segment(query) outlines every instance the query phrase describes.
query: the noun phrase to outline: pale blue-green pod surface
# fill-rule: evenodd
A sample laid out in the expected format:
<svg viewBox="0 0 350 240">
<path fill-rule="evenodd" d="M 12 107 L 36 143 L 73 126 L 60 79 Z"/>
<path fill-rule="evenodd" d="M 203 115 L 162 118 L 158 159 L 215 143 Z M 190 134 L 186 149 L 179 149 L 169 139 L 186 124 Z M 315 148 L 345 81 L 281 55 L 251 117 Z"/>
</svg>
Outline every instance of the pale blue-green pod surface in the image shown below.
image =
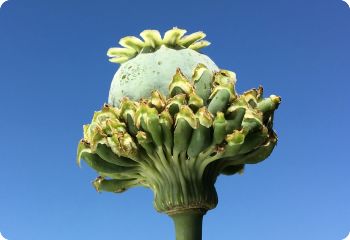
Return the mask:
<svg viewBox="0 0 350 240">
<path fill-rule="evenodd" d="M 171 80 L 179 67 L 187 79 L 191 79 L 194 71 L 198 64 L 203 64 L 211 71 L 219 71 L 219 69 L 213 61 L 207 56 L 191 49 L 187 49 L 175 50 L 162 45 L 157 51 L 149 53 L 140 53 L 135 57 L 121 64 L 112 81 L 109 96 L 108 103 L 114 106 L 119 106 L 119 102 L 122 97 L 127 97 L 133 100 L 137 100 L 150 97 L 151 92 L 156 89 L 166 96 L 168 95 L 169 78 Z"/>
</svg>

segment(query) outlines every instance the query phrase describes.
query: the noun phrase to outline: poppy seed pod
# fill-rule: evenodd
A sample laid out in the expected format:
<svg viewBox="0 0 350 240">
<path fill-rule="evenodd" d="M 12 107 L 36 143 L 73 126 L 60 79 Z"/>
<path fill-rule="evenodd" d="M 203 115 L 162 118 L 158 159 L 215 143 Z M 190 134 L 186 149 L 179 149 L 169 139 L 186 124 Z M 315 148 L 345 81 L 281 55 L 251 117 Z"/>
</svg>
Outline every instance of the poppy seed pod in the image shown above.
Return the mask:
<svg viewBox="0 0 350 240">
<path fill-rule="evenodd" d="M 108 103 L 117 107 L 121 98 L 125 96 L 132 100 L 137 100 L 150 97 L 151 92 L 156 89 L 166 96 L 168 93 L 168 84 L 176 69 L 180 68 L 183 74 L 190 79 L 195 68 L 200 63 L 205 64 L 210 71 L 218 71 L 219 69 L 211 59 L 207 56 L 198 52 L 202 48 L 209 45 L 209 42 L 202 39 L 206 36 L 203 32 L 198 32 L 185 36 L 186 30 L 174 28 L 165 33 L 163 39 L 157 30 L 145 30 L 140 35 L 144 41 L 138 38 L 131 36 L 122 38 L 118 43 L 124 48 L 110 48 L 107 53 L 111 62 L 118 63 L 122 63 L 113 79 L 110 90 Z"/>
<path fill-rule="evenodd" d="M 97 190 L 118 193 L 135 186 L 143 186 L 151 189 L 154 193 L 154 206 L 157 211 L 166 213 L 174 219 L 178 240 L 200 240 L 202 217 L 208 210 L 215 208 L 218 202 L 218 197 L 214 185 L 219 174 L 230 175 L 242 172 L 246 164 L 255 164 L 264 160 L 271 154 L 277 142 L 277 136 L 272 127 L 274 113 L 282 99 L 274 94 L 264 99 L 262 86 L 239 94 L 235 91 L 236 75 L 231 71 L 219 69 L 210 58 L 196 51 L 210 44 L 203 39 L 206 35 L 201 32 L 185 35 L 186 30 L 175 28 L 165 33 L 163 37 L 156 30 L 146 30 L 141 33 L 143 41 L 135 37 L 125 37 L 118 42 L 125 48 L 112 48 L 107 51 L 111 62 L 122 64 L 113 79 L 109 95 L 109 103 L 104 105 L 102 109 L 95 113 L 91 123 L 84 126 L 84 136 L 78 145 L 77 160 L 80 165 L 81 158 L 99 174 L 93 185 Z"/>
</svg>

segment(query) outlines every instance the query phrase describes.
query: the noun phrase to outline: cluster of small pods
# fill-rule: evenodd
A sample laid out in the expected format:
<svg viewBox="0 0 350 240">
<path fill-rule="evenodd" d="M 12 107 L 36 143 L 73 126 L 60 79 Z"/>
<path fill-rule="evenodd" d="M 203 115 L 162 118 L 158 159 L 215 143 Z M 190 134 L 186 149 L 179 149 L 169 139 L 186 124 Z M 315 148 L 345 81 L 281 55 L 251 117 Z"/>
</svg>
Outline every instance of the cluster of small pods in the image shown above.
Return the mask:
<svg viewBox="0 0 350 240">
<path fill-rule="evenodd" d="M 242 171 L 245 164 L 252 164 L 260 162 L 269 156 L 277 142 L 277 137 L 272 128 L 274 112 L 281 101 L 280 97 L 273 95 L 263 99 L 263 87 L 247 91 L 240 95 L 235 92 L 236 77 L 234 73 L 226 70 L 211 72 L 204 65 L 199 64 L 194 71 L 191 79 L 187 79 L 178 68 L 169 85 L 169 94 L 165 96 L 157 90 L 153 91 L 150 98 L 133 101 L 127 98 L 122 99 L 118 108 L 108 105 L 104 105 L 101 111 L 95 113 L 91 124 L 84 126 L 84 137 L 79 144 L 78 151 L 78 162 L 83 159 L 98 172 L 99 176 L 94 182 L 95 188 L 99 191 L 121 192 L 133 186 L 145 186 L 151 188 L 155 194 L 155 206 L 158 211 L 167 212 L 177 209 L 186 208 L 200 208 L 208 210 L 215 207 L 217 203 L 217 198 L 214 184 L 219 174 L 231 175 Z"/>
</svg>

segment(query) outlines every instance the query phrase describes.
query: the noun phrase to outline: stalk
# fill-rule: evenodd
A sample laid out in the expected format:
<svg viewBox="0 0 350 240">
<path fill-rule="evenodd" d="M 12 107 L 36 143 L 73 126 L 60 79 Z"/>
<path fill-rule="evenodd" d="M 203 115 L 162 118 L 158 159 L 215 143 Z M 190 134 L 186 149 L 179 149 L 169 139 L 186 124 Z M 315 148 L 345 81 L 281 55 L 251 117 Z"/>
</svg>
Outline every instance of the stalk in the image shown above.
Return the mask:
<svg viewBox="0 0 350 240">
<path fill-rule="evenodd" d="M 176 236 L 176 240 L 201 240 L 202 238 L 202 224 L 203 216 L 206 212 L 201 209 L 191 209 L 189 210 L 188 210 L 177 212 L 168 215 L 173 219 L 173 220 L 175 227 Z"/>
</svg>

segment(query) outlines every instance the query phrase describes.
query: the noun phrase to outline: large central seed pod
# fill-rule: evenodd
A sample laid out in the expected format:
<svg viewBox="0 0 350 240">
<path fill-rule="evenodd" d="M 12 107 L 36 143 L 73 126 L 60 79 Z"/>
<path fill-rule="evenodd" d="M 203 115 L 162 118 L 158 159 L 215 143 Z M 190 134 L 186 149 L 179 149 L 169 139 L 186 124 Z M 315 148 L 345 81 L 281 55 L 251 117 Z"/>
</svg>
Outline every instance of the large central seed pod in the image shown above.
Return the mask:
<svg viewBox="0 0 350 240">
<path fill-rule="evenodd" d="M 120 43 L 124 48 L 111 48 L 108 52 L 112 62 L 122 63 L 113 80 L 109 97 L 109 104 L 105 104 L 101 111 L 95 112 L 91 124 L 84 126 L 84 137 L 79 143 L 77 161 L 83 160 L 99 174 L 93 185 L 97 190 L 119 193 L 135 186 L 143 186 L 151 189 L 154 193 L 154 205 L 157 211 L 166 213 L 174 219 L 178 240 L 201 240 L 201 230 L 202 216 L 217 205 L 218 199 L 214 185 L 219 174 L 231 175 L 242 172 L 246 164 L 254 164 L 268 158 L 277 142 L 277 137 L 272 128 L 274 112 L 281 101 L 280 97 L 274 95 L 264 98 L 262 87 L 247 91 L 240 95 L 235 92 L 236 74 L 227 70 L 221 70 L 206 56 L 197 52 L 201 48 L 210 44 L 203 40 L 205 34 L 200 32 L 185 36 L 185 30 L 174 28 L 161 37 L 158 31 L 148 30 L 141 33 L 144 42 L 134 36 L 121 39 Z"/>
</svg>

